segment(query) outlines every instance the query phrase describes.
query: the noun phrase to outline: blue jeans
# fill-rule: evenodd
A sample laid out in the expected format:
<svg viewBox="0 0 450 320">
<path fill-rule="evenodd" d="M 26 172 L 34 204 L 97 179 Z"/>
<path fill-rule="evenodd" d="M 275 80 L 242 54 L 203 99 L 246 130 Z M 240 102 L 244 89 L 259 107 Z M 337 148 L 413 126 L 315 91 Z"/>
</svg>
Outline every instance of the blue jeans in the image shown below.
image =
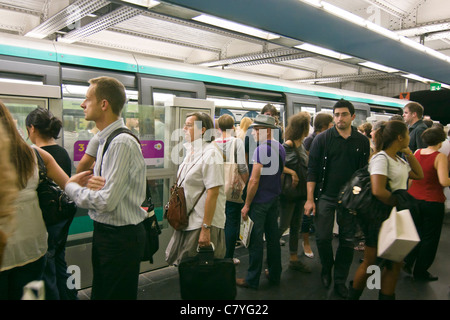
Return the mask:
<svg viewBox="0 0 450 320">
<path fill-rule="evenodd" d="M 278 229 L 278 197 L 266 203 L 253 203 L 250 208 L 249 215 L 254 223 L 250 239 L 250 243 L 248 248 L 249 252 L 249 264 L 248 273 L 246 277 L 246 281 L 249 286 L 254 288 L 258 288 L 263 262 L 263 255 L 264 247 L 263 235 L 265 234 L 267 245 L 267 259 L 270 281 L 274 283 L 279 283 L 282 269 L 281 264 L 281 258 L 280 237 Z"/>
<path fill-rule="evenodd" d="M 245 203 L 237 203 L 229 201 L 226 201 L 225 211 L 226 217 L 225 227 L 224 229 L 225 233 L 225 237 L 226 251 L 225 258 L 233 258 L 235 250 L 236 239 L 238 238 L 240 229 L 241 213 L 242 208 Z"/>
<path fill-rule="evenodd" d="M 51 226 L 47 226 L 48 236 L 48 251 L 46 254 L 46 264 L 43 277 L 45 284 L 45 288 L 46 300 L 77 300 L 77 289 L 68 289 L 66 282 L 70 275 L 67 272 L 67 264 L 65 260 L 65 244 L 67 239 L 69 227 L 72 220 L 66 220 Z"/>
</svg>

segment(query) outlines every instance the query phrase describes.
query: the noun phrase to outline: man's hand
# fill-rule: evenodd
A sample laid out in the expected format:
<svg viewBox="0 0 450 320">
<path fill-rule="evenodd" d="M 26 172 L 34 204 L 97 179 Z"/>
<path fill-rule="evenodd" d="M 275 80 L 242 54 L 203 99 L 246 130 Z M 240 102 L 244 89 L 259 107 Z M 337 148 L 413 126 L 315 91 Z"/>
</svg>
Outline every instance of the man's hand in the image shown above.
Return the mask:
<svg viewBox="0 0 450 320">
<path fill-rule="evenodd" d="M 92 171 L 88 170 L 89 171 L 84 171 L 74 175 L 70 177 L 66 184 L 66 185 L 71 182 L 74 182 L 78 184 L 83 187 L 86 187 L 93 190 L 99 190 L 103 188 L 105 184 L 105 180 L 103 177 L 99 176 L 93 176 Z"/>
<path fill-rule="evenodd" d="M 241 211 L 241 215 L 244 221 L 247 221 L 248 217 L 248 213 L 250 208 L 247 204 L 245 204 Z"/>
<path fill-rule="evenodd" d="M 105 184 L 106 181 L 105 178 L 104 178 L 100 176 L 93 176 L 88 180 L 87 187 L 88 188 L 97 191 L 103 188 Z"/>
<path fill-rule="evenodd" d="M 313 200 L 307 200 L 304 206 L 304 211 L 305 215 L 309 216 L 314 215 L 316 210 L 315 203 Z"/>
</svg>

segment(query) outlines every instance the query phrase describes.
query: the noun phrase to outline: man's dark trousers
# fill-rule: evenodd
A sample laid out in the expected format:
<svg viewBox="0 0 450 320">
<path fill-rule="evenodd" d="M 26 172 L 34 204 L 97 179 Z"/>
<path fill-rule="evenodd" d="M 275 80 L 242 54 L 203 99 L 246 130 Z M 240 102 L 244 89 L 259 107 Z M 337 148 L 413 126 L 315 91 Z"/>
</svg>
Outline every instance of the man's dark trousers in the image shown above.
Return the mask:
<svg viewBox="0 0 450 320">
<path fill-rule="evenodd" d="M 144 248 L 145 234 L 145 230 L 143 224 L 121 226 L 117 227 L 96 222 L 94 222 L 94 227 L 92 251 L 93 276 L 92 293 L 91 300 L 137 300 L 137 295 L 140 263 Z"/>
<path fill-rule="evenodd" d="M 323 274 L 330 274 L 334 265 L 334 281 L 335 285 L 339 283 L 344 285 L 348 276 L 350 267 L 353 260 L 355 227 L 355 216 L 350 214 L 348 210 L 339 205 L 337 199 L 322 195 L 316 203 L 316 214 L 314 220 L 316 231 L 316 241 L 321 262 Z M 334 259 L 332 244 L 335 212 L 338 226 L 339 226 L 339 245 Z"/>
</svg>

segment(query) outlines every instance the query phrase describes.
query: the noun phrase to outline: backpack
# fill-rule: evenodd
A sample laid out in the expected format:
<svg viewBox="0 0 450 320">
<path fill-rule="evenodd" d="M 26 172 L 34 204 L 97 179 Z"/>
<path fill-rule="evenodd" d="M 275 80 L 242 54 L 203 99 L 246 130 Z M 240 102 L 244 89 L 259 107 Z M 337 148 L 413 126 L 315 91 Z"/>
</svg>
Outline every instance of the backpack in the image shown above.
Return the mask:
<svg viewBox="0 0 450 320">
<path fill-rule="evenodd" d="M 369 209 L 374 207 L 378 205 L 380 201 L 372 194 L 370 174 L 368 170 L 368 164 L 362 168 L 358 169 L 352 176 L 348 182 L 342 187 L 339 196 L 339 203 L 344 207 L 348 209 L 353 212 L 359 211 L 363 209 Z M 387 182 L 387 187 L 389 190 L 389 185 Z"/>
</svg>

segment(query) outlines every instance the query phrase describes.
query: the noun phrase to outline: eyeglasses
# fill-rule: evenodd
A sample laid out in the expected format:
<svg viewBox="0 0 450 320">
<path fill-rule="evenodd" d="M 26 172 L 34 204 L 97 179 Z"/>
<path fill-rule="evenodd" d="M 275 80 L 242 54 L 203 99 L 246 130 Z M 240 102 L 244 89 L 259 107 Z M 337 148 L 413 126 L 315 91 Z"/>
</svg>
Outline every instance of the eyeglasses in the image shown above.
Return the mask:
<svg viewBox="0 0 450 320">
<path fill-rule="evenodd" d="M 338 118 L 341 117 L 346 117 L 350 115 L 350 113 L 348 112 L 344 112 L 342 113 L 334 113 L 334 117 Z"/>
</svg>

